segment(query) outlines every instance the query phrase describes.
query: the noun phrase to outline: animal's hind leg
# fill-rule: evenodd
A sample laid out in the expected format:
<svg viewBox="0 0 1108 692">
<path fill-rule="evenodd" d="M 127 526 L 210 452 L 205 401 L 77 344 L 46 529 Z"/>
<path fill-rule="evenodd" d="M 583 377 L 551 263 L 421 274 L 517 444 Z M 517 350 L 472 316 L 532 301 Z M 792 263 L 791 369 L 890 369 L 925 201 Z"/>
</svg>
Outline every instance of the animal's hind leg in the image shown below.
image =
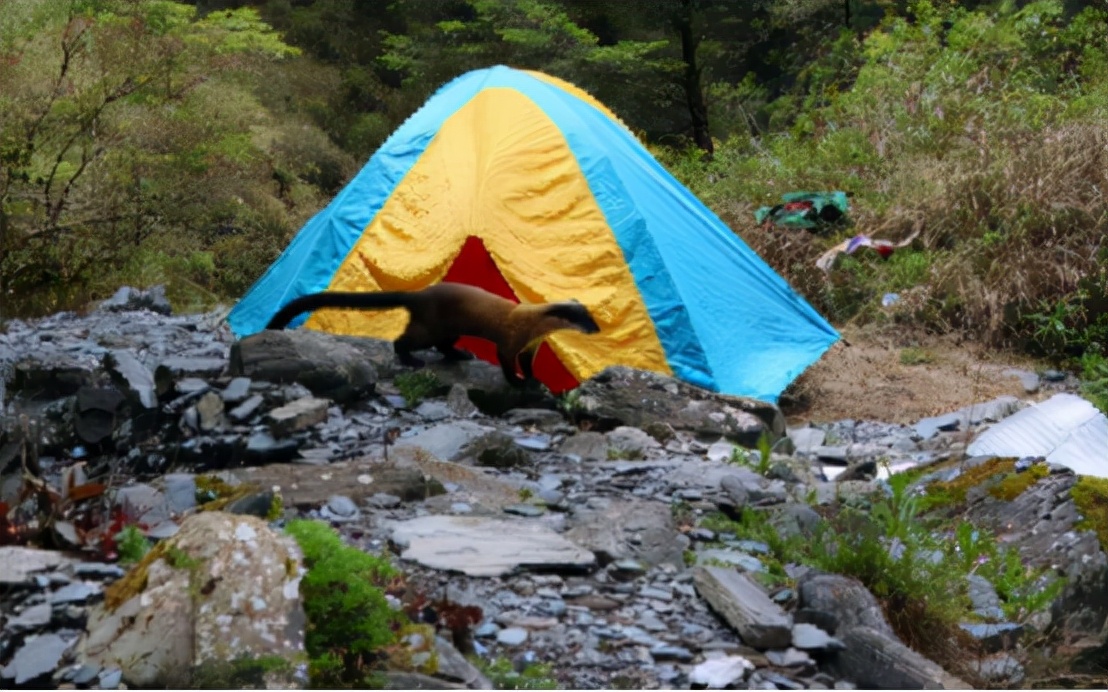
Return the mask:
<svg viewBox="0 0 1108 692">
<path fill-rule="evenodd" d="M 409 334 L 406 333 L 394 341 L 394 350 L 401 363 L 407 366 L 418 368 L 425 366 L 425 361 L 412 355 L 412 350 L 420 347 L 417 341 L 411 338 Z"/>
<path fill-rule="evenodd" d="M 475 357 L 472 353 L 456 347 L 453 341 L 443 341 L 436 345 L 436 350 L 443 354 L 445 360 L 450 361 L 460 361 L 471 360 Z"/>
</svg>

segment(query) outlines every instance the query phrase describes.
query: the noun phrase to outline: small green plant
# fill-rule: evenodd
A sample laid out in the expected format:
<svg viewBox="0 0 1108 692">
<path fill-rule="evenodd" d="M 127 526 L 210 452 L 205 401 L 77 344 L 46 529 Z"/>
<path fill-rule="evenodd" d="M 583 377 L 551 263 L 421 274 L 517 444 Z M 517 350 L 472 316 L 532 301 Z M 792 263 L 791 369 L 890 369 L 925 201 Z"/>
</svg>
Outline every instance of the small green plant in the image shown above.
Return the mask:
<svg viewBox="0 0 1108 692">
<path fill-rule="evenodd" d="M 750 458 L 751 452 L 746 449 L 738 447 L 733 447 L 730 455 L 727 461 L 731 464 L 741 466 L 753 466 Z"/>
<path fill-rule="evenodd" d="M 903 365 L 909 366 L 927 364 L 934 362 L 934 355 L 929 351 L 919 347 L 908 347 L 901 350 L 899 357 L 899 362 Z"/>
<path fill-rule="evenodd" d="M 1103 413 L 1108 413 L 1108 357 L 1092 351 L 1086 351 L 1081 358 L 1081 368 L 1082 392 L 1087 399 Z"/>
<path fill-rule="evenodd" d="M 534 493 L 532 489 L 527 487 L 521 487 L 518 492 L 518 496 L 523 503 L 529 500 L 534 497 Z"/>
<path fill-rule="evenodd" d="M 478 662 L 481 669 L 493 684 L 495 689 L 516 690 L 531 690 L 558 689 L 558 684 L 553 674 L 553 669 L 550 664 L 535 662 L 527 664 L 522 670 L 517 671 L 509 659 L 503 657 L 499 657 L 487 662 Z"/>
<path fill-rule="evenodd" d="M 581 395 L 579 389 L 575 388 L 564 393 L 557 398 L 557 405 L 564 415 L 572 421 L 576 419 L 584 411 L 584 406 L 581 400 Z"/>
<path fill-rule="evenodd" d="M 307 571 L 300 583 L 300 591 L 308 621 L 306 648 L 310 657 L 310 675 L 314 686 L 345 687 L 362 685 L 386 657 L 388 648 L 397 643 L 405 616 L 391 608 L 385 598 L 384 587 L 399 574 L 388 560 L 346 545 L 334 530 L 322 522 L 295 519 L 288 524 L 286 531 L 295 538 L 303 553 Z"/>
<path fill-rule="evenodd" d="M 1108 552 L 1108 479 L 1085 476 L 1081 476 L 1071 490 L 1071 494 L 1077 507 L 1083 518 L 1076 528 L 1093 531 L 1097 534 L 1102 549 Z"/>
<path fill-rule="evenodd" d="M 607 451 L 607 458 L 609 461 L 626 460 L 636 460 L 642 458 L 642 449 L 630 448 L 624 449 L 611 447 Z"/>
<path fill-rule="evenodd" d="M 415 407 L 426 398 L 442 388 L 443 384 L 433 371 L 422 369 L 398 374 L 394 379 L 394 383 L 409 407 Z"/>
<path fill-rule="evenodd" d="M 115 537 L 118 550 L 120 564 L 131 564 L 139 562 L 149 550 L 151 545 L 149 541 L 138 526 L 131 524 L 123 528 Z"/>
</svg>

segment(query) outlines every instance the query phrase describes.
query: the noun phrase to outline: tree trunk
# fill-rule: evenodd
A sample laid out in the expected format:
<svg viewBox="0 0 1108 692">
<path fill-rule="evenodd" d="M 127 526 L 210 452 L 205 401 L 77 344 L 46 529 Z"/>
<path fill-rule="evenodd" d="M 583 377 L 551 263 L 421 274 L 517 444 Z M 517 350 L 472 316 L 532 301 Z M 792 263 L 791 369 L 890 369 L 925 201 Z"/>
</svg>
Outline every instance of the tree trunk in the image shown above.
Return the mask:
<svg viewBox="0 0 1108 692">
<path fill-rule="evenodd" d="M 847 29 L 851 29 L 851 21 L 852 17 L 851 10 L 851 0 L 843 0 L 844 20 L 844 25 Z"/>
<path fill-rule="evenodd" d="M 694 142 L 710 156 L 715 152 L 710 134 L 707 109 L 701 86 L 701 69 L 697 63 L 697 51 L 700 40 L 693 32 L 693 0 L 681 0 L 681 8 L 675 18 L 674 23 L 681 40 L 682 57 L 685 64 L 683 79 L 683 85 L 690 114 Z"/>
</svg>

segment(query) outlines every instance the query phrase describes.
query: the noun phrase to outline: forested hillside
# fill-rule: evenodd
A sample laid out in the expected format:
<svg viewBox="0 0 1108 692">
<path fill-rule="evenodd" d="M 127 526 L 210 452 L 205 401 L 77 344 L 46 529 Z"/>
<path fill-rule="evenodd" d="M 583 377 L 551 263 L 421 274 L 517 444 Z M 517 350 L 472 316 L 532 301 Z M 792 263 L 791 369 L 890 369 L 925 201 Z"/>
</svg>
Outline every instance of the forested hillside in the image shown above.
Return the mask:
<svg viewBox="0 0 1108 692">
<path fill-rule="evenodd" d="M 975 337 L 1033 347 L 1053 355 L 1097 354 L 1108 340 L 1106 308 L 1108 203 L 1108 10 L 1096 0 L 1001 2 L 937 0 L 413 0 L 195 0 L 0 0 L 0 287 L 4 317 L 76 307 L 121 285 L 167 282 L 179 310 L 238 297 L 277 255 L 304 221 L 325 204 L 388 135 L 441 84 L 466 70 L 498 63 L 546 71 L 585 88 L 612 108 L 676 174 L 833 321 L 900 319 L 933 329 L 963 329 Z M 756 227 L 752 211 L 791 190 L 849 190 L 854 225 L 826 236 Z M 863 253 L 844 259 L 828 277 L 813 261 L 832 244 L 857 233 L 898 241 L 919 232 L 911 246 L 884 261 Z M 901 299 L 893 309 L 882 309 L 881 296 L 894 291 Z"/>
</svg>

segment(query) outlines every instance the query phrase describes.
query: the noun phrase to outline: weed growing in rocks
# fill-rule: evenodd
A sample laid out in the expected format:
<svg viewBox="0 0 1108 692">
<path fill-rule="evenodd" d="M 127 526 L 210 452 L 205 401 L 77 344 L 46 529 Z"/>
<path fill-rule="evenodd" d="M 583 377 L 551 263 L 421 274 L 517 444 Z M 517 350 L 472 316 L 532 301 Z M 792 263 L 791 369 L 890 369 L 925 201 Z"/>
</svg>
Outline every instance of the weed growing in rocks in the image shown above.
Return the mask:
<svg viewBox="0 0 1108 692">
<path fill-rule="evenodd" d="M 549 689 L 558 689 L 558 684 L 553 675 L 552 666 L 548 664 L 533 662 L 518 670 L 508 658 L 499 657 L 487 662 L 478 662 L 479 666 L 492 683 L 496 689 L 536 690 Z"/>
<path fill-rule="evenodd" d="M 394 379 L 395 385 L 409 407 L 415 407 L 428 396 L 443 388 L 443 383 L 433 371 L 427 370 L 417 370 L 398 374 Z"/>
<path fill-rule="evenodd" d="M 150 549 L 150 543 L 139 528 L 135 524 L 130 524 L 122 529 L 115 537 L 118 548 L 119 564 L 130 564 L 139 562 Z"/>
<path fill-rule="evenodd" d="M 1108 479 L 1084 476 L 1079 478 L 1071 492 L 1078 509 L 1084 518 L 1078 527 L 1096 532 L 1102 549 L 1108 552 Z"/>
<path fill-rule="evenodd" d="M 288 523 L 286 531 L 295 538 L 304 554 L 304 563 L 308 570 L 301 581 L 300 590 L 308 620 L 306 646 L 310 659 L 310 675 L 314 686 L 343 687 L 364 685 L 385 658 L 387 648 L 396 644 L 405 619 L 401 612 L 391 609 L 385 597 L 384 588 L 399 574 L 387 560 L 345 545 L 337 533 L 323 522 L 296 520 Z"/>
<path fill-rule="evenodd" d="M 878 598 L 897 635 L 913 648 L 950 669 L 969 676 L 973 672 L 960 670 L 974 643 L 960 627 L 960 623 L 975 620 L 968 594 L 968 574 L 978 574 L 994 585 L 1006 617 L 1019 618 L 1047 607 L 1062 591 L 1063 580 L 1024 565 L 1016 548 L 1001 548 L 992 535 L 964 521 L 945 531 L 926 511 L 935 498 L 913 492 L 911 475 L 895 474 L 889 478 L 889 492 L 863 508 L 840 505 L 835 515 L 820 522 L 808 535 L 783 535 L 774 525 L 771 512 L 745 508 L 736 520 L 717 513 L 704 518 L 700 525 L 716 532 L 765 543 L 770 553 L 759 557 L 768 571 L 763 578 L 775 582 L 786 581 L 784 564 L 798 563 L 857 578 Z M 978 482 L 996 475 L 1005 480 L 996 486 L 1002 493 L 1016 492 L 1016 482 L 1007 480 L 1011 460 L 1004 460 L 974 475 Z M 941 497 L 945 500 L 966 490 L 959 485 L 945 488 Z M 1024 472 L 1017 485 L 1032 484 L 1039 476 Z M 1101 507 L 1108 507 L 1108 482 L 1101 494 Z M 1105 513 L 1103 526 L 1108 527 L 1108 509 Z"/>
</svg>

